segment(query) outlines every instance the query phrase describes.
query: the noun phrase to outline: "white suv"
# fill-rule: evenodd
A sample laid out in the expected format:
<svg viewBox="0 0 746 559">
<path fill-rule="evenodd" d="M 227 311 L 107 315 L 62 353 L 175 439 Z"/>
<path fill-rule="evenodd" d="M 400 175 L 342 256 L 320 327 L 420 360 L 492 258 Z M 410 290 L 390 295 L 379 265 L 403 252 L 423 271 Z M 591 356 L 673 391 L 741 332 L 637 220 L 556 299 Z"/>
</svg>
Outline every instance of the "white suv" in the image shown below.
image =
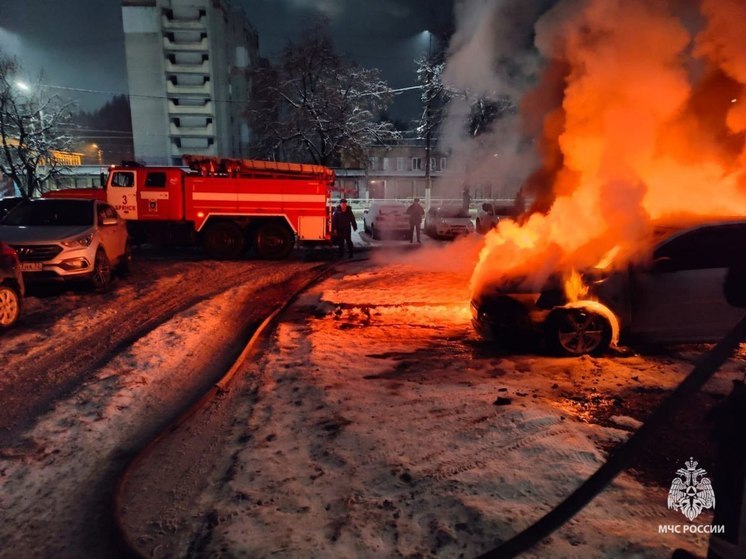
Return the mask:
<svg viewBox="0 0 746 559">
<path fill-rule="evenodd" d="M 27 200 L 13 209 L 0 224 L 0 238 L 16 250 L 18 254 L 24 279 L 27 283 L 49 281 L 88 280 L 95 288 L 104 289 L 109 285 L 113 269 L 117 268 L 124 272 L 129 270 L 131 255 L 126 223 L 109 204 L 96 200 L 59 199 Z"/>
</svg>

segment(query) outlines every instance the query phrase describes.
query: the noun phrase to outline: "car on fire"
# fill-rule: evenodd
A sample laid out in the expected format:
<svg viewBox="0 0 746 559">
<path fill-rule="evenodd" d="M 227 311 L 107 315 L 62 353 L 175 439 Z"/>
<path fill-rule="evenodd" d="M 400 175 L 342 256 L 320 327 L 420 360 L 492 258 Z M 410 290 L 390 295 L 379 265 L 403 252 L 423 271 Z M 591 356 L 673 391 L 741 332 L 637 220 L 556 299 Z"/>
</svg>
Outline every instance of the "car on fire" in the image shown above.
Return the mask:
<svg viewBox="0 0 746 559">
<path fill-rule="evenodd" d="M 460 205 L 445 205 L 443 206 L 430 208 L 425 215 L 424 224 L 423 228 L 426 234 L 432 238 L 441 239 L 454 239 L 459 236 L 466 235 L 474 232 L 474 226 L 469 216 L 468 210 Z"/>
<path fill-rule="evenodd" d="M 101 289 L 108 287 L 114 268 L 126 273 L 130 266 L 131 254 L 126 224 L 111 206 L 99 200 L 69 199 L 39 199 L 25 201 L 14 208 L 0 224 L 0 238 L 12 247 L 18 254 L 24 279 L 27 283 L 84 280 L 89 282 L 94 288 Z"/>
<path fill-rule="evenodd" d="M 4 329 L 13 325 L 18 319 L 21 313 L 22 301 L 24 294 L 24 283 L 20 267 L 20 263 L 16 251 L 4 242 L 0 241 L 0 329 Z"/>
<path fill-rule="evenodd" d="M 364 231 L 374 239 L 387 238 L 409 238 L 411 234 L 411 229 L 409 225 L 409 217 L 406 212 L 407 208 L 405 204 L 396 202 L 391 202 L 373 201 L 369 208 L 364 211 L 363 218 Z"/>
<path fill-rule="evenodd" d="M 471 301 L 472 325 L 482 336 L 508 346 L 524 345 L 527 340 L 541 340 L 550 349 L 566 355 L 601 354 L 618 338 L 625 343 L 680 343 L 717 341 L 744 316 L 745 311 L 729 303 L 724 288 L 725 279 L 729 269 L 743 265 L 746 258 L 746 220 L 722 220 L 689 227 L 659 227 L 639 251 L 628 259 L 626 264 L 612 269 L 591 268 L 581 273 L 589 294 L 581 300 L 572 302 L 567 294 L 566 279 L 560 274 L 552 274 L 538 288 L 532 287 L 526 277 L 505 278 L 480 290 Z"/>
</svg>

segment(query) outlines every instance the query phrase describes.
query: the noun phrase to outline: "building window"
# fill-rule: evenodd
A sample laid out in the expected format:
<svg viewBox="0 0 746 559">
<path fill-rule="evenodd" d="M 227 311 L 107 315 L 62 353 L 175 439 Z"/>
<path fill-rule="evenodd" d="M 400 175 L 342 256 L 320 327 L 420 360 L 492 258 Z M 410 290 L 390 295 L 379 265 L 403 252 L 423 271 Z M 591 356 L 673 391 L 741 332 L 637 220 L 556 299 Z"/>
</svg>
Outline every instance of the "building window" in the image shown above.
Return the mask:
<svg viewBox="0 0 746 559">
<path fill-rule="evenodd" d="M 406 159 L 402 157 L 398 157 L 397 160 L 397 171 L 405 171 L 406 167 Z"/>
<path fill-rule="evenodd" d="M 431 171 L 435 171 L 436 169 L 436 159 L 434 158 L 430 158 L 430 167 Z"/>
<path fill-rule="evenodd" d="M 390 171 L 391 169 L 391 159 L 389 158 L 383 158 L 383 170 L 386 171 Z"/>
<path fill-rule="evenodd" d="M 418 157 L 413 157 L 412 160 L 412 165 L 411 170 L 415 171 L 418 170 L 422 170 L 422 159 Z"/>
<path fill-rule="evenodd" d="M 369 169 L 374 171 L 378 169 L 379 162 L 378 164 L 378 162 L 379 158 L 377 157 L 373 157 L 369 158 Z"/>
<path fill-rule="evenodd" d="M 440 159 L 440 171 L 446 171 L 447 169 L 447 158 L 444 157 Z"/>
</svg>

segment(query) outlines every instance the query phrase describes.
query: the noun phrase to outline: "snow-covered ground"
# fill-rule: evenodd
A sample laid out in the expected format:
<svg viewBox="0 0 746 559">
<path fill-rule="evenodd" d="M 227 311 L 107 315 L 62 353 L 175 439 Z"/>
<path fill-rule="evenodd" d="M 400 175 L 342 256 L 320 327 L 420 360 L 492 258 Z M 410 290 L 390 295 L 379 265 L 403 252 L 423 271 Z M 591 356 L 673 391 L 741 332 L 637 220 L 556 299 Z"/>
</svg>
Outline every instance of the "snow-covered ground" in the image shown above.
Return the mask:
<svg viewBox="0 0 746 559">
<path fill-rule="evenodd" d="M 209 438 L 223 456 L 194 496 L 173 481 L 160 500 L 169 525 L 153 525 L 161 513 L 152 508 L 159 483 L 131 487 L 132 499 L 147 498 L 148 518 L 130 515 L 127 525 L 131 538 L 150 556 L 263 557 L 475 557 L 529 525 L 561 500 L 603 463 L 606 450 L 627 438 L 651 410 L 654 400 L 681 381 L 701 347 L 685 347 L 667 355 L 640 355 L 629 350 L 611 357 L 566 359 L 535 355 L 504 355 L 476 340 L 469 325 L 467 281 L 477 246 L 470 241 L 391 253 L 353 264 L 305 294 L 283 317 L 259 362 L 250 362 L 231 396 L 230 415 L 207 430 L 191 426 L 181 432 L 177 452 L 160 456 L 164 469 L 188 458 L 189 441 Z M 706 535 L 660 534 L 658 525 L 689 524 L 682 515 L 666 509 L 667 485 L 691 455 L 712 473 L 712 457 L 695 435 L 666 441 L 670 471 L 646 476 L 642 463 L 636 475 L 623 474 L 574 519 L 526 556 L 543 558 L 668 557 L 679 546 L 704 555 Z M 710 405 L 728 392 L 731 380 L 742 377 L 746 364 L 743 354 L 727 364 L 704 389 Z M 707 525 L 713 518 L 707 511 L 694 523 Z"/>
<path fill-rule="evenodd" d="M 191 261 L 152 258 L 139 261 L 132 278 L 117 283 L 112 293 L 98 294 L 75 290 L 28 298 L 23 321 L 17 328 L 3 334 L 0 377 L 5 435 L 14 434 L 0 448 L 0 558 L 98 558 L 111 556 L 113 533 L 110 507 L 115 481 L 130 455 L 174 417 L 189 402 L 200 396 L 220 377 L 242 347 L 251 326 L 264 318 L 304 277 L 309 276 L 315 264 L 292 261 L 284 263 Z M 34 413 L 17 412 L 24 399 L 45 404 Z M 80 360 L 80 368 L 45 366 L 51 359 L 61 363 Z M 145 324 L 146 332 L 132 343 L 117 345 Z M 23 395 L 23 386 L 33 386 L 36 393 Z M 14 419 L 23 414 L 25 429 Z"/>
</svg>

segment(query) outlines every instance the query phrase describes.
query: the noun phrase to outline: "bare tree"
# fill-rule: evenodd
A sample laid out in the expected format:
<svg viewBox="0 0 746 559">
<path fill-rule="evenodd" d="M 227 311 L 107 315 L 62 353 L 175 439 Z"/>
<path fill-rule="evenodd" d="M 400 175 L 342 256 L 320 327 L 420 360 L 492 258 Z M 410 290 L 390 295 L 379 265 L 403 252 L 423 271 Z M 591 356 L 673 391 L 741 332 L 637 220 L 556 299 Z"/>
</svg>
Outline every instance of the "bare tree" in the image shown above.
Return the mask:
<svg viewBox="0 0 746 559">
<path fill-rule="evenodd" d="M 26 86 L 16 80 L 20 73 L 20 68 L 16 60 L 0 53 L 0 171 L 15 183 L 24 197 L 30 197 L 41 191 L 43 182 L 59 173 L 64 166 L 63 154 L 71 149 L 71 137 L 61 132 L 59 127 L 68 123 L 70 116 L 70 105 L 63 102 L 58 96 L 50 95 L 40 79 L 34 86 Z"/>
<path fill-rule="evenodd" d="M 247 112 L 254 137 L 254 156 L 307 161 L 325 165 L 337 165 L 343 159 L 361 162 L 366 159 L 367 149 L 373 145 L 386 144 L 399 136 L 391 123 L 381 121 L 378 116 L 391 103 L 393 96 L 391 89 L 380 77 L 377 70 L 365 69 L 344 60 L 335 51 L 326 26 L 322 23 L 317 25 L 303 36 L 299 43 L 287 45 L 277 66 L 260 68 L 254 72 L 254 98 Z"/>
</svg>

